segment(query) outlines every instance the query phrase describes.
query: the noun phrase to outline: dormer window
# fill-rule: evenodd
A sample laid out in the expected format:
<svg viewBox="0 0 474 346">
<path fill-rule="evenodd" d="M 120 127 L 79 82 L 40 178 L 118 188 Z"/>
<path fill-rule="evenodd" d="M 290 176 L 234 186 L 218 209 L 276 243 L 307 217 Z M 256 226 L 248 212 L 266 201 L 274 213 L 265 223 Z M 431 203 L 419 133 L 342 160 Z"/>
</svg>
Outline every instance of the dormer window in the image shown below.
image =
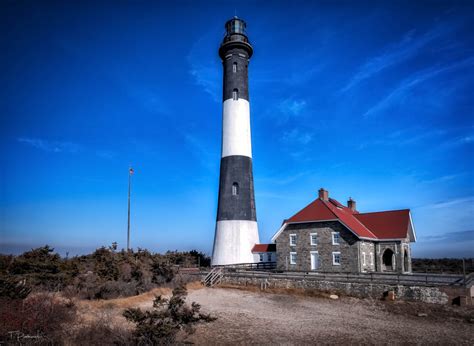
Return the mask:
<svg viewBox="0 0 474 346">
<path fill-rule="evenodd" d="M 238 93 L 238 89 L 233 89 L 233 94 L 232 92 L 233 98 L 233 100 L 238 100 L 239 96 Z"/>
<path fill-rule="evenodd" d="M 233 196 L 237 196 L 239 193 L 239 184 L 236 182 L 234 182 L 232 186 L 232 194 Z"/>
</svg>

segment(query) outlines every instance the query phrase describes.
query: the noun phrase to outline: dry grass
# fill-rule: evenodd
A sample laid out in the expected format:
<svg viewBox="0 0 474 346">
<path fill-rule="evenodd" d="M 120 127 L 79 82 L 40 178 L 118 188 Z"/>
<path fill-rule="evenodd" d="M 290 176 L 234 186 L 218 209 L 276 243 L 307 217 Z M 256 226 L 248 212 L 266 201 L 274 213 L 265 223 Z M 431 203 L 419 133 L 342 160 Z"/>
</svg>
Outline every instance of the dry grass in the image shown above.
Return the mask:
<svg viewBox="0 0 474 346">
<path fill-rule="evenodd" d="M 158 295 L 171 295 L 171 288 L 156 288 L 144 293 L 136 296 L 119 298 L 104 300 L 81 300 L 77 303 L 81 306 L 90 309 L 101 309 L 120 308 L 124 309 L 132 307 L 136 307 L 141 305 L 145 303 L 153 301 L 154 297 Z"/>
<path fill-rule="evenodd" d="M 155 297 L 160 295 L 165 296 L 171 296 L 172 292 L 172 289 L 167 287 L 159 287 L 151 290 L 145 293 L 135 296 L 119 298 L 104 300 L 82 300 L 78 301 L 78 305 L 90 309 L 108 309 L 119 308 L 124 309 L 134 307 L 142 307 L 151 306 L 153 301 Z M 190 291 L 202 288 L 201 282 L 195 281 L 197 282 L 191 282 L 186 285 L 187 290 Z"/>
<path fill-rule="evenodd" d="M 229 284 L 222 284 L 218 286 L 221 288 L 225 288 L 239 290 L 258 293 L 277 294 L 296 296 L 313 297 L 329 298 L 332 293 L 314 289 L 287 288 L 267 288 L 263 291 L 259 286 L 249 285 L 245 286 Z M 340 296 L 340 294 L 337 295 Z"/>
</svg>

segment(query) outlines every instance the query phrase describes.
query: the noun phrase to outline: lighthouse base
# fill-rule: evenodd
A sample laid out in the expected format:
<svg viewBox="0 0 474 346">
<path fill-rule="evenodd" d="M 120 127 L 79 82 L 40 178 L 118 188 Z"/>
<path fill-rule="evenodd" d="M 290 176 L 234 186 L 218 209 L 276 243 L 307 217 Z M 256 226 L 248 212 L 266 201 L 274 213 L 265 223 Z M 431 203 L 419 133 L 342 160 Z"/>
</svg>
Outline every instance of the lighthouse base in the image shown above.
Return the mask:
<svg viewBox="0 0 474 346">
<path fill-rule="evenodd" d="M 254 263 L 254 258 L 251 251 L 254 245 L 259 243 L 258 227 L 256 221 L 238 220 L 224 220 L 217 222 L 215 234 L 213 251 L 211 264 L 214 266 L 219 265 L 224 265 L 248 263 Z"/>
</svg>

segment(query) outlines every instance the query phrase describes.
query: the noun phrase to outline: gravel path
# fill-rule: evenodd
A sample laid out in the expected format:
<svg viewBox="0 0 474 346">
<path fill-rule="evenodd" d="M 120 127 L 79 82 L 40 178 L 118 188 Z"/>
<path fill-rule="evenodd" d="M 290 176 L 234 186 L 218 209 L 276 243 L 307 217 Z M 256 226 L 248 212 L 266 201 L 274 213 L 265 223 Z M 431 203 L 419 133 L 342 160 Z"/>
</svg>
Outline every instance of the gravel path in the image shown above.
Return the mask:
<svg viewBox="0 0 474 346">
<path fill-rule="evenodd" d="M 210 313 L 218 318 L 215 322 L 199 325 L 195 334 L 188 337 L 187 341 L 202 344 L 304 344 L 312 343 L 327 344 L 402 344 L 474 344 L 474 324 L 450 317 L 445 318 L 418 317 L 416 310 L 404 314 L 388 312 L 380 302 L 350 298 L 335 300 L 313 297 L 255 292 L 225 288 L 204 288 L 189 292 L 188 303 L 195 301 L 202 305 L 202 311 Z"/>
</svg>

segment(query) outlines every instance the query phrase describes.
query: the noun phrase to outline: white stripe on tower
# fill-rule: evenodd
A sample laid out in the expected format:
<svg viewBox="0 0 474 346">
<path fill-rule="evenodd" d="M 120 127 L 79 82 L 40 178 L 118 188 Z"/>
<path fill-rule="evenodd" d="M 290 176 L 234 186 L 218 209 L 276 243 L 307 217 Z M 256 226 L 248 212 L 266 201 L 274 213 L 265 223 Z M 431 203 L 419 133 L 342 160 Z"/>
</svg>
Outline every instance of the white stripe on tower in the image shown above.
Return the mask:
<svg viewBox="0 0 474 346">
<path fill-rule="evenodd" d="M 256 221 L 242 220 L 226 220 L 224 221 L 218 221 L 216 225 L 216 231 L 214 243 L 214 249 L 212 259 L 212 265 L 223 265 L 243 263 L 250 263 L 254 262 L 253 256 L 251 251 L 254 245 L 259 243 L 258 228 Z"/>
<path fill-rule="evenodd" d="M 249 102 L 246 100 L 241 98 L 237 100 L 228 99 L 223 102 L 223 119 L 222 142 L 222 157 L 237 155 L 252 157 L 251 148 L 251 140 L 250 119 Z"/>
</svg>

